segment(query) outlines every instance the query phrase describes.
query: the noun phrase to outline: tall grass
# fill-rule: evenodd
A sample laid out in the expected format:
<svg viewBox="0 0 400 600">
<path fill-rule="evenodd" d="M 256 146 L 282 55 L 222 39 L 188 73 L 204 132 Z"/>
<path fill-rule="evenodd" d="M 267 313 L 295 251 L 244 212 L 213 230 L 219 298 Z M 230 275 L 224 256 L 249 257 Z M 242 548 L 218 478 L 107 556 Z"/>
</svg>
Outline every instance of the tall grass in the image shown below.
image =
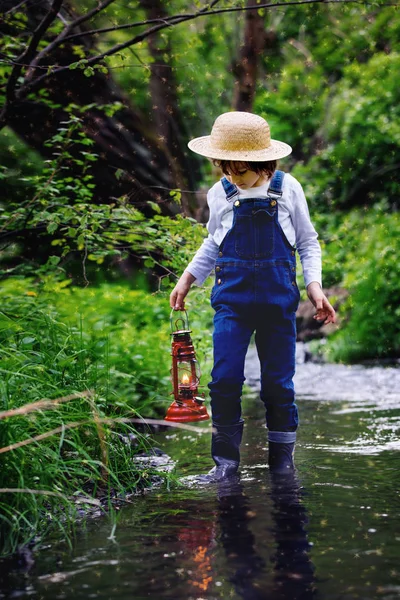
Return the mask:
<svg viewBox="0 0 400 600">
<path fill-rule="evenodd" d="M 169 375 L 170 359 L 169 310 L 167 300 L 114 284 L 91 288 L 70 288 L 67 282 L 59 283 L 51 281 L 36 285 L 31 279 L 10 279 L 2 283 L 0 298 L 0 551 L 3 555 L 13 552 L 21 545 L 44 536 L 50 528 L 57 527 L 66 537 L 82 505 L 101 507 L 111 498 L 135 491 L 149 480 L 149 468 L 137 466 L 133 459 L 137 452 L 150 450 L 152 442 L 148 434 L 138 432 L 136 422 L 142 417 L 162 417 L 171 400 Z"/>
</svg>

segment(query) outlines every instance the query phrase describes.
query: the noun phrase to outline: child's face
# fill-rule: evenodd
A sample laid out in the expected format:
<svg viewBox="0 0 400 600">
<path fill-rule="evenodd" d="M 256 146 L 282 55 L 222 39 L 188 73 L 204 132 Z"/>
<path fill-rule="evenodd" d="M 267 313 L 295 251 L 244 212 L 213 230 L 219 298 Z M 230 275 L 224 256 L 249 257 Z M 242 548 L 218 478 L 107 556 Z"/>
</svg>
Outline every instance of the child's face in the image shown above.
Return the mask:
<svg viewBox="0 0 400 600">
<path fill-rule="evenodd" d="M 228 168 L 226 176 L 231 183 L 243 189 L 248 189 L 253 187 L 257 187 L 265 183 L 266 183 L 267 179 L 263 176 L 255 172 L 248 169 L 245 164 L 240 162 L 235 165 L 235 173 Z"/>
</svg>

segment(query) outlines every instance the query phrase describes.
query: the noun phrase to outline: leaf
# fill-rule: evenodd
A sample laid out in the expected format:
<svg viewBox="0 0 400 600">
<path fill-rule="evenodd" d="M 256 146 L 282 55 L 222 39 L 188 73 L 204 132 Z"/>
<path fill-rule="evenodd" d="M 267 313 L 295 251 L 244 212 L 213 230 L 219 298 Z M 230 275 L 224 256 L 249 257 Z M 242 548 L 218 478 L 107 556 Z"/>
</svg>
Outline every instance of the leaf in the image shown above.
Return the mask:
<svg viewBox="0 0 400 600">
<path fill-rule="evenodd" d="M 95 68 L 100 72 L 106 74 L 108 74 L 108 70 L 106 66 L 102 65 L 96 65 Z"/>
<path fill-rule="evenodd" d="M 159 214 L 161 213 L 161 209 L 159 205 L 156 203 L 152 201 L 148 201 L 148 205 L 151 207 L 153 211 Z"/>
<path fill-rule="evenodd" d="M 181 190 L 179 189 L 172 189 L 174 190 L 170 190 L 169 194 L 170 196 L 174 201 L 175 202 L 179 204 L 181 200 Z"/>
<path fill-rule="evenodd" d="M 47 227 L 47 231 L 49 234 L 53 234 L 58 228 L 58 223 L 54 222 L 49 223 L 49 225 Z"/>
</svg>

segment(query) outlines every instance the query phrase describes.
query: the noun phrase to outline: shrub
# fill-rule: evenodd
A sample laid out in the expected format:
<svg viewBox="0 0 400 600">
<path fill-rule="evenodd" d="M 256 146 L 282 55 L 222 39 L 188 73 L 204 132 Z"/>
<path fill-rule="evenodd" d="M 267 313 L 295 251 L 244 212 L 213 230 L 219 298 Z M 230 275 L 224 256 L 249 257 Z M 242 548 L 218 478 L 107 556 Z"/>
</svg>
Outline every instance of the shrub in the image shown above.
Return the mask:
<svg viewBox="0 0 400 600">
<path fill-rule="evenodd" d="M 400 268 L 397 253 L 400 230 L 400 214 L 390 211 L 387 202 L 363 209 L 354 209 L 341 217 L 339 225 L 336 216 L 330 223 L 325 218 L 325 229 L 322 237 L 325 237 L 324 251 L 328 282 L 343 285 L 351 294 L 341 310 L 343 321 L 341 329 L 330 338 L 325 350 L 326 356 L 336 361 L 353 362 L 369 358 L 384 358 L 400 356 Z"/>
<path fill-rule="evenodd" d="M 400 189 L 397 174 L 400 149 L 400 93 L 394 73 L 400 69 L 400 54 L 393 52 L 389 54 L 378 53 L 365 64 L 352 63 L 344 69 L 344 76 L 336 85 L 334 94 L 326 105 L 324 120 L 319 132 L 326 146 L 305 165 L 297 164 L 294 173 L 303 182 L 310 181 L 310 187 L 306 189 L 311 205 L 319 209 L 323 201 L 325 212 L 327 207 L 361 205 L 365 203 L 370 204 L 387 199 L 395 206 Z"/>
</svg>

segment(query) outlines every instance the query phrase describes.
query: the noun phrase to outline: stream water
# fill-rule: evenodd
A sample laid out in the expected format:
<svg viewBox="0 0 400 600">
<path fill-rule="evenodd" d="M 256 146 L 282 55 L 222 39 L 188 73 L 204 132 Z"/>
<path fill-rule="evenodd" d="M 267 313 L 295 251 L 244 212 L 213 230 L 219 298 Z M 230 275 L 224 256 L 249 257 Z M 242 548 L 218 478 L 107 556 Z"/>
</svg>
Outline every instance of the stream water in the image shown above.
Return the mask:
<svg viewBox="0 0 400 600">
<path fill-rule="evenodd" d="M 59 540 L 52 540 L 35 556 L 30 566 L 6 574 L 6 588 L 0 591 L 0 598 L 138 600 L 146 598 L 157 599 L 215 600 L 219 599 L 272 600 L 319 599 L 323 600 L 378 599 L 390 600 L 400 598 L 400 499 L 399 476 L 400 454 L 400 368 L 324 365 L 304 362 L 304 350 L 299 346 L 296 386 L 301 423 L 295 457 L 297 475 L 285 481 L 271 477 L 266 464 L 266 433 L 263 423 L 263 409 L 255 391 L 246 396 L 244 403 L 245 431 L 242 447 L 241 479 L 203 487 L 185 485 L 169 491 L 161 487 L 133 499 L 133 503 L 120 511 L 115 532 L 107 517 L 91 521 L 78 535 L 72 550 Z M 209 455 L 209 436 L 171 430 L 156 435 L 157 445 L 177 462 L 177 474 L 187 482 L 193 475 L 207 471 L 212 465 Z M 257 358 L 252 348 L 247 359 L 247 380 L 256 391 L 259 381 Z"/>
</svg>

